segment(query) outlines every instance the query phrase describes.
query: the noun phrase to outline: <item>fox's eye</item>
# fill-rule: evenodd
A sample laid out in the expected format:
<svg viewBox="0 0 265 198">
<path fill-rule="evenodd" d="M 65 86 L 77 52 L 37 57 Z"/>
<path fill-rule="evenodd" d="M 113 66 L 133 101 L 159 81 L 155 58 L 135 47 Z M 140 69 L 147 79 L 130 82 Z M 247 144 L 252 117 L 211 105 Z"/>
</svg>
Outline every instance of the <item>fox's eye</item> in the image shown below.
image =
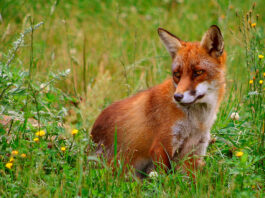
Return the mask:
<svg viewBox="0 0 265 198">
<path fill-rule="evenodd" d="M 204 70 L 198 70 L 193 72 L 195 73 L 193 74 L 195 78 L 196 77 L 199 76 L 204 73 Z"/>
<path fill-rule="evenodd" d="M 174 72 L 173 74 L 176 78 L 180 78 L 181 76 L 180 72 Z"/>
</svg>

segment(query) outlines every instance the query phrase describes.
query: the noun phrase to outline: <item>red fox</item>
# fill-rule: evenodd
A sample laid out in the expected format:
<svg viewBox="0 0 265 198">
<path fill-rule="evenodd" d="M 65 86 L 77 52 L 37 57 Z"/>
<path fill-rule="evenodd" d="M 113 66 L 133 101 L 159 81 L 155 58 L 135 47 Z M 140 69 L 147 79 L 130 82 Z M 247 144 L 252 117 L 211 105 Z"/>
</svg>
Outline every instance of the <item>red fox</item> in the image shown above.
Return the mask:
<svg viewBox="0 0 265 198">
<path fill-rule="evenodd" d="M 172 78 L 166 80 L 161 84 L 147 90 L 140 92 L 133 96 L 115 103 L 104 109 L 95 122 L 91 133 L 93 141 L 98 144 L 97 151 L 98 154 L 102 154 L 111 162 L 114 157 L 114 138 L 117 137 L 117 149 L 119 156 L 123 156 L 126 164 L 128 164 L 135 168 L 136 172 L 146 172 L 148 167 L 158 166 L 167 171 L 171 169 L 171 160 L 178 161 L 187 156 L 192 157 L 184 163 L 191 168 L 195 169 L 203 165 L 203 161 L 202 157 L 206 154 L 206 151 L 210 137 L 210 130 L 216 118 L 217 112 L 225 91 L 225 68 L 226 54 L 224 51 L 224 44 L 223 37 L 220 30 L 216 25 L 212 25 L 204 35 L 200 42 L 186 42 L 181 40 L 177 37 L 164 29 L 158 27 L 158 33 L 167 50 L 170 54 L 172 58 Z"/>
</svg>

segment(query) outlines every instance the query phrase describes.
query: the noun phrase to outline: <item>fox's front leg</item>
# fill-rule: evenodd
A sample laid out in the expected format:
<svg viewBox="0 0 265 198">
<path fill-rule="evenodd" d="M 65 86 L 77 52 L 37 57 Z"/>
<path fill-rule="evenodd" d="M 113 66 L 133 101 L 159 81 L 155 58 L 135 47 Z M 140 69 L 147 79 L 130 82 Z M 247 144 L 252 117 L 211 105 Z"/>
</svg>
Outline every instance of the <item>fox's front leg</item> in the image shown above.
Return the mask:
<svg viewBox="0 0 265 198">
<path fill-rule="evenodd" d="M 207 148 L 209 144 L 210 138 L 210 132 L 206 132 L 201 138 L 195 150 L 194 155 L 199 157 L 197 161 L 197 166 L 199 167 L 203 167 L 205 164 L 204 160 L 203 159 L 203 158 L 206 154 Z"/>
<path fill-rule="evenodd" d="M 155 141 L 152 146 L 149 152 L 152 159 L 156 168 L 158 168 L 158 167 L 166 172 L 171 169 L 170 158 L 169 160 L 169 155 L 165 147 L 163 146 L 166 144 L 161 144 L 163 143 L 159 141 Z"/>
<path fill-rule="evenodd" d="M 210 138 L 210 134 L 211 133 L 207 132 L 205 134 L 195 137 L 188 142 L 186 144 L 182 150 L 181 154 L 180 152 L 180 157 L 186 159 L 184 162 L 184 167 L 189 173 L 202 168 L 205 164 L 204 159 L 203 161 L 203 156 L 205 156 L 207 148 L 209 143 Z M 193 176 L 195 175 L 193 174 L 192 174 Z"/>
</svg>

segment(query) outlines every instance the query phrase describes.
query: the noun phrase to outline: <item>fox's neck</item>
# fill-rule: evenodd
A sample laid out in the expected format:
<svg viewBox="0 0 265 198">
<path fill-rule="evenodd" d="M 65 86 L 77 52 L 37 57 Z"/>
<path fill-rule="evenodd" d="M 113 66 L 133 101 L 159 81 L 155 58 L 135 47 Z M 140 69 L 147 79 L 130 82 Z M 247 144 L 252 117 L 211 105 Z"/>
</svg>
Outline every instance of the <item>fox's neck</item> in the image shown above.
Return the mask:
<svg viewBox="0 0 265 198">
<path fill-rule="evenodd" d="M 207 128 L 212 126 L 213 123 L 216 118 L 216 114 L 217 112 L 216 110 L 219 104 L 219 96 L 218 89 L 207 96 L 204 103 L 197 103 L 187 106 L 183 106 L 179 104 L 175 103 L 173 97 L 175 89 L 173 82 L 173 80 L 168 80 L 164 82 L 167 83 L 167 84 L 169 88 L 167 89 L 168 93 L 168 99 L 172 106 L 175 108 L 182 110 L 185 116 L 188 120 L 190 120 L 203 123 L 207 123 L 208 127 Z"/>
<path fill-rule="evenodd" d="M 212 99 L 207 103 L 202 103 L 194 104 L 186 108 L 187 107 L 182 107 L 182 110 L 185 112 L 186 118 L 190 123 L 198 123 L 195 125 L 203 126 L 203 130 L 201 130 L 205 132 L 209 131 L 213 124 L 216 119 L 217 110 L 216 112 L 218 100 L 217 97 L 213 99 Z"/>
</svg>

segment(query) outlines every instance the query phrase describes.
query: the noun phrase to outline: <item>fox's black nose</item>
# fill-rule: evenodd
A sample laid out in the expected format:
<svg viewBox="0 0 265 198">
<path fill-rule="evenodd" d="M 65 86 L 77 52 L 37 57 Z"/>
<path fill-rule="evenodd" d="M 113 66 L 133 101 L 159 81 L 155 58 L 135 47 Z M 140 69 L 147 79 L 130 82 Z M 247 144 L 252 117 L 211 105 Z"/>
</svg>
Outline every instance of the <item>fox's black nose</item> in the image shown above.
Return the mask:
<svg viewBox="0 0 265 198">
<path fill-rule="evenodd" d="M 174 94 L 174 99 L 179 102 L 180 102 L 183 97 L 183 94 Z"/>
</svg>

